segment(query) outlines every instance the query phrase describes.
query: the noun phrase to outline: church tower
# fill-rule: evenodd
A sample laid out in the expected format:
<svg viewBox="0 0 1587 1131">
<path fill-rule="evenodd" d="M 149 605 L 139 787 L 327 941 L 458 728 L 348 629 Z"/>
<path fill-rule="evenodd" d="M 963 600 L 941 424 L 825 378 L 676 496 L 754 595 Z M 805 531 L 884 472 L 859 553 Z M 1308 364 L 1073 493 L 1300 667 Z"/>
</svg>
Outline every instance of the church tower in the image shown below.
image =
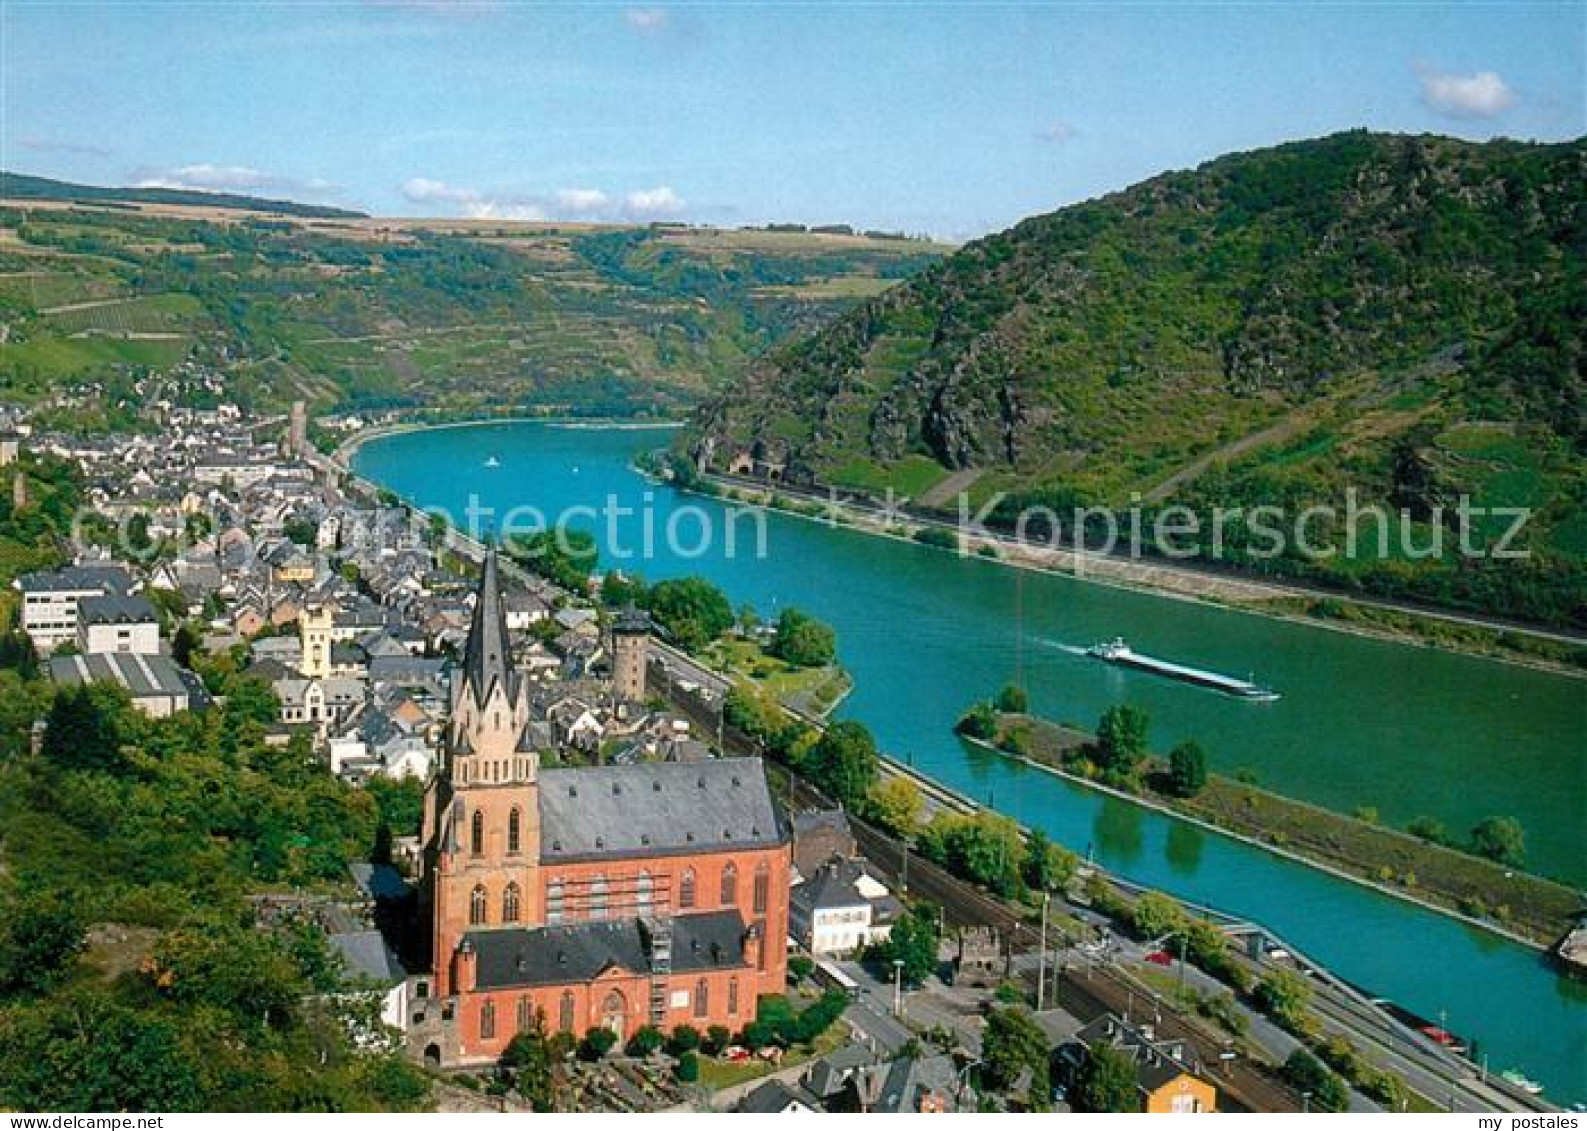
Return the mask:
<svg viewBox="0 0 1587 1131">
<path fill-rule="evenodd" d="M 487 551 L 461 668 L 453 672 L 451 717 L 443 765 L 426 792 L 423 835 L 425 875 L 421 896 L 432 927 L 432 964 L 438 997 L 454 992 L 458 965 L 470 959 L 460 946 L 467 931 L 537 925 L 542 921 L 538 875 L 540 828 L 538 801 L 538 754 L 524 745 L 529 709 L 527 683 L 513 667 L 501 595 L 497 554 L 493 547 Z"/>
</svg>

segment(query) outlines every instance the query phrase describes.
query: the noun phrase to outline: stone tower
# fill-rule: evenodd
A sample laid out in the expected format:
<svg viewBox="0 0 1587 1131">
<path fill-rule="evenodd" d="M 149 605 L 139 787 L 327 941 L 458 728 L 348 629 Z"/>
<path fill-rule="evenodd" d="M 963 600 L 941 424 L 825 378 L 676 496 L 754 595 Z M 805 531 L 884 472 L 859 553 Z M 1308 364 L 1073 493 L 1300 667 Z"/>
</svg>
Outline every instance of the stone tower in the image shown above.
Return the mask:
<svg viewBox="0 0 1587 1131">
<path fill-rule="evenodd" d="M 310 604 L 303 608 L 299 617 L 299 625 L 302 656 L 300 666 L 303 676 L 312 679 L 325 679 L 331 675 L 331 653 L 334 610 L 329 604 Z"/>
<path fill-rule="evenodd" d="M 421 891 L 422 911 L 431 926 L 432 967 L 438 997 L 453 992 L 458 966 L 470 960 L 460 948 L 467 930 L 532 925 L 542 922 L 537 752 L 524 745 L 529 716 L 528 684 L 512 666 L 495 549 L 486 557 L 462 664 L 453 674 L 452 710 L 444 765 L 426 791 L 423 832 L 425 874 Z"/>
<path fill-rule="evenodd" d="M 307 414 L 305 402 L 298 400 L 291 403 L 289 422 L 288 449 L 291 456 L 302 457 L 307 451 Z"/>
<path fill-rule="evenodd" d="M 615 696 L 620 702 L 643 703 L 646 697 L 646 690 L 649 644 L 651 625 L 648 615 L 630 603 L 618 616 L 612 627 L 613 679 Z"/>
</svg>

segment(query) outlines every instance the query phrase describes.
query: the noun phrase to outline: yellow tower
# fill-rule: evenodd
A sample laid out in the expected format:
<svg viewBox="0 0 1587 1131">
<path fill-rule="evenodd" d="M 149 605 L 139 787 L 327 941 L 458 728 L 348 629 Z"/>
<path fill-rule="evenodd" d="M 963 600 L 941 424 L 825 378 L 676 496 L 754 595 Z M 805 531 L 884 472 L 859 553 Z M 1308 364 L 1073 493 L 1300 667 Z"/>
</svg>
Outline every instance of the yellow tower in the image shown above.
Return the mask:
<svg viewBox="0 0 1587 1131">
<path fill-rule="evenodd" d="M 300 634 L 302 657 L 300 667 L 304 676 L 311 679 L 327 679 L 331 673 L 331 651 L 334 610 L 328 604 L 311 604 L 304 607 L 299 617 Z"/>
</svg>

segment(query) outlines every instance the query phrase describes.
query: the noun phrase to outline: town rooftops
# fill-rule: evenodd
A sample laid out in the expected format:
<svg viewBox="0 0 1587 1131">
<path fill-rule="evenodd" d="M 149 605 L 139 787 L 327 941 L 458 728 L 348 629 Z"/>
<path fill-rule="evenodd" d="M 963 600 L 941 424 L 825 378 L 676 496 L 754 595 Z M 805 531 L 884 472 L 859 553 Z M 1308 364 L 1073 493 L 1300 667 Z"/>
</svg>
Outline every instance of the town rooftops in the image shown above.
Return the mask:
<svg viewBox="0 0 1587 1131">
<path fill-rule="evenodd" d="M 1140 1087 L 1148 1093 L 1153 1092 L 1183 1075 L 1195 1076 L 1198 1070 L 1186 1060 L 1184 1043 L 1180 1041 L 1156 1039 L 1147 1031 L 1111 1014 L 1107 1014 L 1082 1027 L 1076 1035 L 1077 1042 L 1090 1049 L 1099 1043 L 1112 1045 L 1133 1061 Z"/>
<path fill-rule="evenodd" d="M 118 566 L 67 566 L 53 571 L 41 571 L 22 575 L 16 583 L 24 593 L 106 593 L 110 592 L 127 593 L 132 589 L 132 582 L 125 570 Z"/>
<path fill-rule="evenodd" d="M 787 842 L 786 828 L 772 796 L 760 758 L 743 758 L 694 763 L 640 763 L 628 765 L 545 769 L 540 774 L 541 859 L 549 862 L 728 851 L 772 847 Z"/>
<path fill-rule="evenodd" d="M 55 683 L 67 686 L 88 683 L 115 683 L 128 690 L 134 698 L 169 696 L 187 698 L 190 689 L 176 664 L 166 656 L 123 653 L 101 654 L 52 657 L 49 662 L 50 676 Z"/>
<path fill-rule="evenodd" d="M 374 983 L 384 986 L 393 985 L 406 979 L 407 973 L 400 960 L 378 930 L 371 930 L 330 934 L 327 939 L 331 947 L 343 960 L 343 980 L 351 984 Z"/>
<path fill-rule="evenodd" d="M 528 986 L 587 983 L 609 967 L 636 973 L 651 972 L 650 933 L 642 920 L 631 918 L 538 927 L 472 931 L 465 936 L 477 954 L 475 986 L 481 990 Z M 744 964 L 743 947 L 745 924 L 736 909 L 673 917 L 672 924 L 671 969 L 676 972 L 739 968 Z"/>
<path fill-rule="evenodd" d="M 80 622 L 87 624 L 145 624 L 157 621 L 155 610 L 148 599 L 138 594 L 127 594 L 111 591 L 99 595 L 86 597 L 81 600 L 78 607 Z"/>
</svg>

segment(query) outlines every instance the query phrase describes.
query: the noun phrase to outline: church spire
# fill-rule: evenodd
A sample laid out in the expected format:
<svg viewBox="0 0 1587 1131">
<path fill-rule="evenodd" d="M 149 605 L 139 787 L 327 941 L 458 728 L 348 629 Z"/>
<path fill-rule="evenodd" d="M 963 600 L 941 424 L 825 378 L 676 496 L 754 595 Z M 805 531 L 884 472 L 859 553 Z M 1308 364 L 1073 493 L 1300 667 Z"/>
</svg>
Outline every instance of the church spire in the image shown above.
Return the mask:
<svg viewBox="0 0 1587 1131">
<path fill-rule="evenodd" d="M 483 705 L 498 681 L 511 699 L 516 697 L 505 613 L 501 598 L 497 549 L 491 544 L 487 549 L 464 656 L 464 676 L 477 704 Z"/>
</svg>

